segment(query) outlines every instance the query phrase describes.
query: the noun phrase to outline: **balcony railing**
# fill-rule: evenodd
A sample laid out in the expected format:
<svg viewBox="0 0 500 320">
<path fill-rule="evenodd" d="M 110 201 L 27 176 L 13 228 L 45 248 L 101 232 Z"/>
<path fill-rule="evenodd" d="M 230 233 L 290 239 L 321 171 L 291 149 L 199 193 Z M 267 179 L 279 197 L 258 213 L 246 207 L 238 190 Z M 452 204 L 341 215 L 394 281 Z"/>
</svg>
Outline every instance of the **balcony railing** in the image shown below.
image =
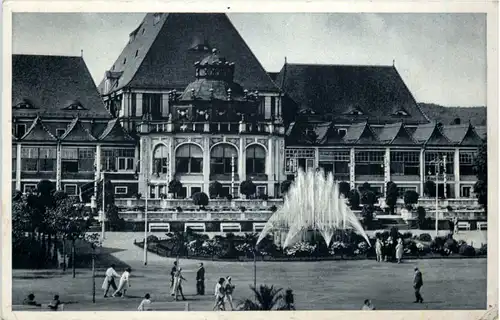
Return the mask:
<svg viewBox="0 0 500 320">
<path fill-rule="evenodd" d="M 266 201 L 258 199 L 234 199 L 230 201 L 226 199 L 210 199 L 206 209 L 212 211 L 237 210 L 241 207 L 245 207 L 246 210 L 252 210 L 256 209 L 261 210 L 267 210 L 274 205 L 278 208 L 283 205 L 283 199 L 269 199 Z M 160 209 L 176 210 L 177 206 L 183 209 L 183 211 L 190 210 L 199 210 L 199 206 L 195 206 L 192 199 L 148 199 L 148 206 L 149 210 Z M 138 199 L 134 198 L 117 198 L 115 201 L 115 205 L 125 210 L 131 210 L 138 207 L 145 207 L 145 198 Z"/>
<path fill-rule="evenodd" d="M 161 121 L 163 122 L 156 122 L 142 123 L 138 126 L 140 132 L 147 133 L 178 133 L 182 132 L 189 133 L 207 133 L 211 132 L 230 133 L 238 134 L 239 133 L 266 133 L 270 134 L 275 133 L 284 133 L 278 130 L 274 130 L 275 126 L 269 122 L 246 123 L 234 122 L 197 122 L 177 123 Z"/>
</svg>

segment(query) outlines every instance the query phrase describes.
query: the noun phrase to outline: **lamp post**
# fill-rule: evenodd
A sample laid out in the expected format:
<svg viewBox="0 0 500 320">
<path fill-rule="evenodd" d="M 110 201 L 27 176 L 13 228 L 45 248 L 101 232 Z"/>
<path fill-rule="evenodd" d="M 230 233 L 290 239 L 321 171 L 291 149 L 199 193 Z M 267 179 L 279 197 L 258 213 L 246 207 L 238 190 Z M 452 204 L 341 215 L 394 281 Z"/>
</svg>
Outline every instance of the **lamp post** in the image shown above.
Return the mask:
<svg viewBox="0 0 500 320">
<path fill-rule="evenodd" d="M 231 157 L 231 194 L 234 199 L 235 197 L 234 187 L 235 177 L 235 158 L 234 153 Z"/>
<path fill-rule="evenodd" d="M 103 185 L 102 190 L 102 209 L 101 222 L 102 226 L 101 231 L 101 236 L 102 242 L 105 238 L 105 173 L 103 170 L 102 175 L 102 181 Z"/>
<path fill-rule="evenodd" d="M 144 256 L 144 264 L 146 267 L 147 263 L 147 255 L 148 249 L 147 244 L 148 224 L 148 201 L 150 188 L 149 187 L 149 181 L 150 180 L 146 179 L 146 188 L 145 201 L 145 205 L 144 222 L 145 220 L 144 229 Z"/>
<path fill-rule="evenodd" d="M 435 226 L 436 238 L 438 235 L 439 226 L 439 222 L 438 207 L 439 209 L 438 193 L 439 179 L 440 165 L 443 165 L 444 169 L 443 176 L 443 188 L 445 198 L 446 196 L 446 170 L 447 156 L 445 155 L 444 154 L 443 159 L 439 159 L 439 156 L 433 161 L 430 163 L 435 165 L 435 183 L 436 187 L 435 204 Z"/>
</svg>

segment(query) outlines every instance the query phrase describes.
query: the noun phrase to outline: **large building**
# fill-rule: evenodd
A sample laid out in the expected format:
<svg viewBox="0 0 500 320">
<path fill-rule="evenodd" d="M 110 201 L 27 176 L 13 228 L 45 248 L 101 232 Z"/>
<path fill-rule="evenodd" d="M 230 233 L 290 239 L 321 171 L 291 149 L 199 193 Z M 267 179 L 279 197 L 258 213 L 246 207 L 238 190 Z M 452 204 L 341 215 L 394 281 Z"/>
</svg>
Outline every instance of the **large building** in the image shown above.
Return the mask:
<svg viewBox="0 0 500 320">
<path fill-rule="evenodd" d="M 183 187 L 178 197 L 187 199 L 200 190 L 208 194 L 210 182 L 219 181 L 225 192 L 239 198 L 239 183 L 250 178 L 257 186 L 256 196 L 265 194 L 271 198 L 280 198 L 280 183 L 293 178 L 299 168 L 320 168 L 333 173 L 337 181 L 347 181 L 353 189 L 367 182 L 382 194 L 388 181 L 396 182 L 402 191 L 411 189 L 423 194 L 425 181 L 435 177 L 436 160 L 441 161 L 440 195 L 454 199 L 473 199 L 473 161 L 477 148 L 485 138 L 485 128 L 454 120 L 452 124 L 439 122 L 424 113 L 401 78 L 395 66 L 359 66 L 298 64 L 286 62 L 279 73 L 267 73 L 224 13 L 151 13 L 130 33 L 128 43 L 96 89 L 81 57 L 56 57 L 13 55 L 13 188 L 25 191 L 31 189 L 40 178 L 53 180 L 59 189 L 75 195 L 80 187 L 96 181 L 103 172 L 113 183 L 117 199 L 122 198 L 124 210 L 134 213 L 134 200 L 146 195 L 165 211 L 179 203 L 169 205 L 159 199 L 168 193 L 168 183 L 175 178 L 181 182 Z M 219 221 L 248 221 L 248 215 L 221 216 Z M 176 212 L 167 217 L 163 220 L 182 220 Z M 250 220 L 266 221 L 264 215 Z M 213 214 L 202 220 L 213 220 Z"/>
</svg>

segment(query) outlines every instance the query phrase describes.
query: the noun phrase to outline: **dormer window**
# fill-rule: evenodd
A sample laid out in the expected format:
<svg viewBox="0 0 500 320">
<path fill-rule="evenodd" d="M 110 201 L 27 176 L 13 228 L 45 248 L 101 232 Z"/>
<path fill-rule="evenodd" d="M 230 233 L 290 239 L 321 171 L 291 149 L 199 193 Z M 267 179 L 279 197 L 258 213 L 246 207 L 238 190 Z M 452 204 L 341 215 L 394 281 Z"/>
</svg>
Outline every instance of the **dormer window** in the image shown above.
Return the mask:
<svg viewBox="0 0 500 320">
<path fill-rule="evenodd" d="M 154 16 L 154 25 L 155 25 L 159 22 L 161 17 L 161 13 L 155 13 Z"/>
<path fill-rule="evenodd" d="M 353 110 L 348 114 L 353 115 L 363 115 L 363 113 L 361 111 L 357 110 Z"/>
<path fill-rule="evenodd" d="M 336 130 L 338 131 L 337 132 L 340 138 L 342 138 L 346 135 L 347 131 L 348 130 L 344 128 L 340 128 Z"/>
<path fill-rule="evenodd" d="M 65 134 L 66 130 L 67 129 L 62 128 L 58 128 L 57 130 L 56 128 L 56 135 L 57 137 L 61 137 Z"/>
<path fill-rule="evenodd" d="M 126 64 L 127 59 L 125 57 L 123 60 L 123 64 Z"/>
<path fill-rule="evenodd" d="M 64 108 L 64 110 L 86 110 L 81 104 L 80 102 L 76 101 L 72 102 L 71 102 L 68 107 Z"/>
<path fill-rule="evenodd" d="M 24 98 L 21 102 L 14 106 L 14 108 L 19 109 L 35 109 L 35 108 L 31 102 L 25 99 Z"/>
<path fill-rule="evenodd" d="M 363 115 L 364 114 L 359 108 L 352 106 L 350 106 L 344 113 L 344 115 L 348 115 L 355 116 Z"/>
<path fill-rule="evenodd" d="M 406 116 L 410 115 L 405 111 L 403 110 L 399 110 L 395 112 L 394 111 L 393 115 L 398 116 Z"/>
</svg>

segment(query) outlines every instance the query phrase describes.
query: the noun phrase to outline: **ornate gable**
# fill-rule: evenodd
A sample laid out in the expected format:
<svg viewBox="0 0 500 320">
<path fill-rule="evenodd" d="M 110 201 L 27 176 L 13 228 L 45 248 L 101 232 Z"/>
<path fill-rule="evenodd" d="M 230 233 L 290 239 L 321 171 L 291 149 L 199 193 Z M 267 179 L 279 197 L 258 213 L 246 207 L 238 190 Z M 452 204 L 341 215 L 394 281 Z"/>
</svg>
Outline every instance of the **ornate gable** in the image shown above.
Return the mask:
<svg viewBox="0 0 500 320">
<path fill-rule="evenodd" d="M 23 137 L 21 137 L 21 140 L 42 141 L 57 141 L 57 139 L 45 126 L 42 121 L 40 117 L 36 117 L 32 124 Z"/>
<path fill-rule="evenodd" d="M 84 127 L 79 118 L 77 117 L 78 118 L 74 118 L 68 126 L 64 135 L 62 135 L 61 140 L 64 141 L 97 141 L 97 139 L 92 135 L 88 129 Z"/>
</svg>

